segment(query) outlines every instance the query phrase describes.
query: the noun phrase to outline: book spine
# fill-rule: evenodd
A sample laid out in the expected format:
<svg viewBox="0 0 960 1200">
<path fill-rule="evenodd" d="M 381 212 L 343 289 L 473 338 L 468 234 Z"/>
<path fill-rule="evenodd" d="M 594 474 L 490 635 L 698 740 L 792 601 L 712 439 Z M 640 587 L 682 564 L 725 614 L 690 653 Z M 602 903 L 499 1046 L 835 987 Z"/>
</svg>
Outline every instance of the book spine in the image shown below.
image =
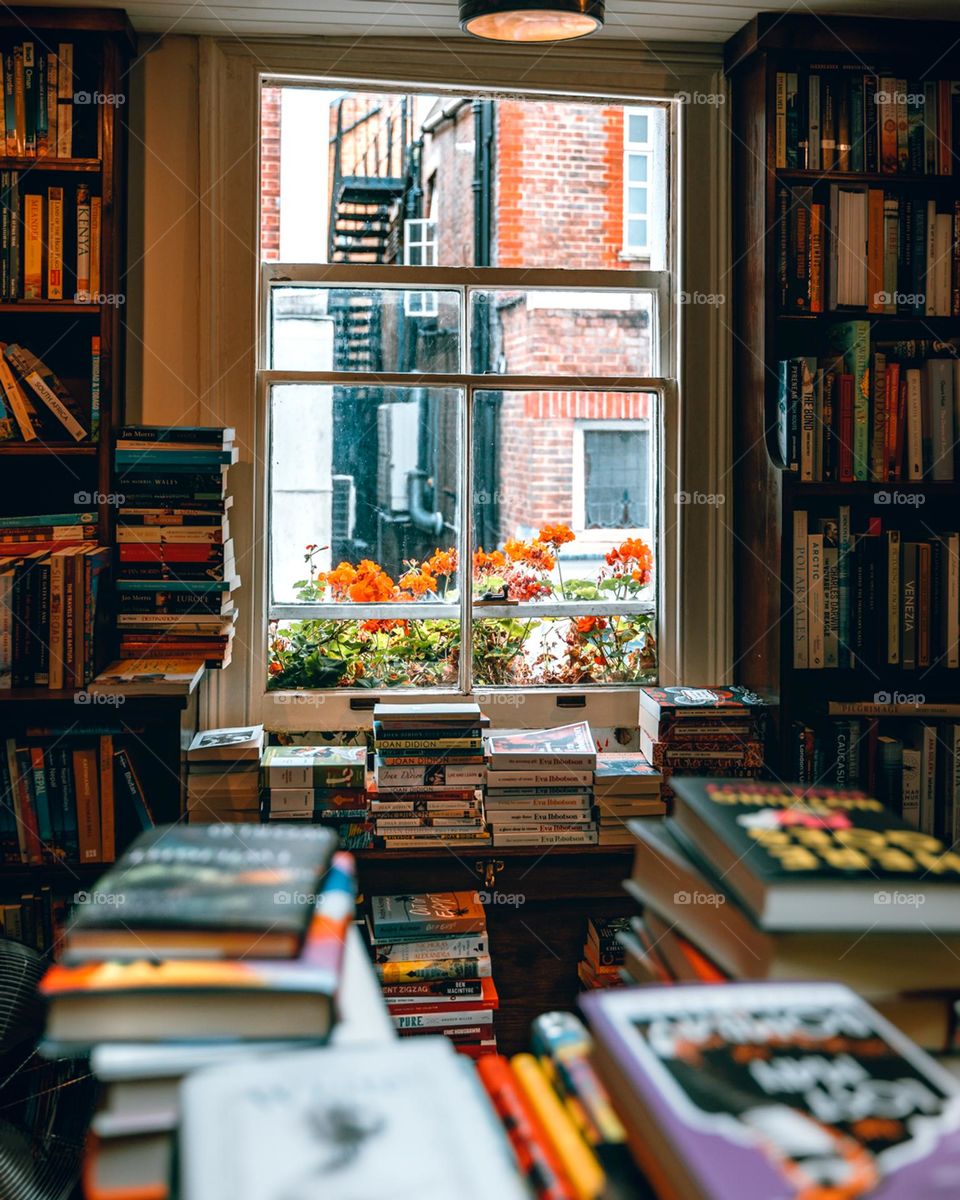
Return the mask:
<svg viewBox="0 0 960 1200">
<path fill-rule="evenodd" d="M 114 758 L 112 735 L 101 735 L 99 739 L 99 788 L 100 810 L 101 861 L 112 862 L 116 859 L 115 834 Z"/>
<path fill-rule="evenodd" d="M 86 431 L 73 415 L 70 410 L 42 376 L 36 370 L 32 370 L 25 377 L 26 381 L 38 397 L 49 409 L 75 441 L 83 441 L 87 436 Z"/>
<path fill-rule="evenodd" d="M 58 59 L 57 134 L 57 157 L 70 159 L 73 155 L 73 98 L 75 89 L 74 74 L 74 48 L 72 43 L 59 43 L 57 54 Z"/>
<path fill-rule="evenodd" d="M 810 666 L 809 656 L 808 585 L 807 577 L 808 569 L 807 512 L 795 509 L 793 516 L 793 645 L 794 652 L 793 663 L 795 669 L 804 669 Z"/>
<path fill-rule="evenodd" d="M 22 46 L 24 86 L 23 93 L 24 115 L 24 152 L 27 157 L 37 157 L 37 131 L 36 126 L 37 110 L 36 87 L 36 61 L 35 44 L 31 41 L 25 41 Z"/>
<path fill-rule="evenodd" d="M 63 187 L 49 187 L 48 192 L 48 221 L 47 298 L 51 300 L 63 300 Z"/>
<path fill-rule="evenodd" d="M 91 220 L 89 187 L 83 183 L 76 187 L 76 299 L 78 303 L 90 302 L 91 240 Z"/>
<path fill-rule="evenodd" d="M 852 660 L 850 617 L 850 600 L 851 596 L 850 573 L 852 547 L 850 505 L 840 505 L 838 511 L 838 549 L 837 572 L 838 604 L 838 665 L 844 667 L 851 666 Z"/>
<path fill-rule="evenodd" d="M 808 538 L 808 592 L 809 614 L 809 667 L 814 668 L 823 668 L 825 664 L 824 657 L 824 600 L 823 577 L 823 534 L 810 534 Z"/>
<path fill-rule="evenodd" d="M 100 823 L 97 790 L 97 751 L 85 748 L 73 750 L 74 782 L 78 822 L 79 854 L 81 862 L 101 862 Z"/>
<path fill-rule="evenodd" d="M 101 415 L 101 340 L 100 335 L 93 335 L 91 339 L 91 412 L 90 416 L 91 426 L 90 435 L 93 440 L 98 440 Z"/>
<path fill-rule="evenodd" d="M 101 290 L 101 280 L 100 276 L 101 264 L 102 216 L 102 204 L 100 196 L 91 196 L 90 205 L 90 292 L 92 301 L 96 303 L 100 302 Z"/>
<path fill-rule="evenodd" d="M 900 665 L 900 620 L 901 590 L 900 563 L 901 551 L 899 530 L 888 530 L 887 535 L 887 597 L 886 614 L 887 630 L 886 661 L 888 665 Z"/>
<path fill-rule="evenodd" d="M 905 670 L 915 670 L 917 658 L 917 589 L 918 585 L 917 572 L 917 544 L 913 542 L 905 542 L 903 546 L 903 571 L 901 615 L 902 623 L 902 665 Z"/>
<path fill-rule="evenodd" d="M 23 197 L 24 225 L 24 284 L 23 295 L 25 300 L 34 301 L 42 299 L 43 293 L 43 197 L 35 194 L 28 194 Z"/>
</svg>

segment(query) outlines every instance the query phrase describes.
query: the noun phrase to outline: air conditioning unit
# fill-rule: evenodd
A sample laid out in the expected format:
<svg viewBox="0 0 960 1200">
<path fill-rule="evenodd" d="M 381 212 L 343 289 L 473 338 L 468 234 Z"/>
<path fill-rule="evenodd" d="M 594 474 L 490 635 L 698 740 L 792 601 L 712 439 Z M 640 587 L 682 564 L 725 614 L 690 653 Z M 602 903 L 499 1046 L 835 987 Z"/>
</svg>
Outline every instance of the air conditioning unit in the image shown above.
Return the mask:
<svg viewBox="0 0 960 1200">
<path fill-rule="evenodd" d="M 356 520 L 356 487 L 353 475 L 332 475 L 331 509 L 331 540 L 335 545 L 351 541 L 353 539 Z"/>
<path fill-rule="evenodd" d="M 379 447 L 377 498 L 380 509 L 394 513 L 406 513 L 408 509 L 408 474 L 418 468 L 419 405 L 413 403 L 382 404 L 378 408 L 378 437 Z"/>
</svg>

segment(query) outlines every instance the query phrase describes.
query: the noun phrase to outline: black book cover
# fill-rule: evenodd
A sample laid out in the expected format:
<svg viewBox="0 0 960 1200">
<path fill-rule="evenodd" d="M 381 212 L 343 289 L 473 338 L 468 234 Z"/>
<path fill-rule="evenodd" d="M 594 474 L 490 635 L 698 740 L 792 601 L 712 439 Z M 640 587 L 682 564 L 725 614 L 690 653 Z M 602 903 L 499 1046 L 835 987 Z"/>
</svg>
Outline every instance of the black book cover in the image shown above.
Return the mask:
<svg viewBox="0 0 960 1200">
<path fill-rule="evenodd" d="M 336 836 L 319 826 L 236 824 L 176 825 L 158 826 L 141 834 L 116 863 L 95 885 L 91 902 L 78 907 L 75 916 L 75 929 L 126 930 L 136 929 L 252 931 L 303 934 L 313 913 L 314 897 L 336 846 Z"/>
</svg>

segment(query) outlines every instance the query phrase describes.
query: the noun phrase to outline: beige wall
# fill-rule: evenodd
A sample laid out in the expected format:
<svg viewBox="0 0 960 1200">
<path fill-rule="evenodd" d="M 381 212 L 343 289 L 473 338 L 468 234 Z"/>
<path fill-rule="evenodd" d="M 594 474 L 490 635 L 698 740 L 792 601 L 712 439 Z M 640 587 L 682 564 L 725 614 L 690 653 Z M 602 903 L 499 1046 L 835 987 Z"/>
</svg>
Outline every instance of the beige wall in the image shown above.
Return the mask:
<svg viewBox="0 0 960 1200">
<path fill-rule="evenodd" d="M 127 343 L 127 419 L 155 423 L 204 423 L 200 378 L 199 263 L 200 259 L 199 114 L 199 38 L 173 35 L 162 39 L 141 37 L 139 58 L 131 74 Z"/>
</svg>

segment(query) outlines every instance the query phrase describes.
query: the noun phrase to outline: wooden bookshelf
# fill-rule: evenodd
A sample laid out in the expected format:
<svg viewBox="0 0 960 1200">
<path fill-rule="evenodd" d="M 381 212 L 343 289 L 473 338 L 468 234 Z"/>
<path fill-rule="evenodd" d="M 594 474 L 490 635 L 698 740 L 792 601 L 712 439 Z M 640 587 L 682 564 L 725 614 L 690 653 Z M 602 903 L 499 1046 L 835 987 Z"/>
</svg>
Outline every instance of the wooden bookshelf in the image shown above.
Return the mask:
<svg viewBox="0 0 960 1200">
<path fill-rule="evenodd" d="M 734 511 L 735 525 L 735 673 L 740 682 L 779 696 L 780 770 L 789 773 L 788 739 L 782 736 L 795 719 L 811 720 L 824 713 L 827 699 L 871 700 L 876 691 L 922 692 L 932 701 L 955 697 L 960 671 L 944 669 L 907 671 L 883 665 L 873 675 L 865 669 L 794 669 L 793 662 L 792 532 L 794 510 L 806 510 L 813 519 L 835 515 L 838 505 L 849 505 L 857 529 L 870 516 L 882 517 L 883 528 L 917 528 L 917 507 L 877 504 L 873 494 L 889 488 L 922 497 L 922 525 L 933 531 L 956 529 L 960 502 L 960 483 L 929 480 L 888 482 L 805 482 L 781 469 L 770 453 L 776 424 L 779 361 L 796 355 L 826 355 L 825 335 L 833 321 L 869 320 L 872 342 L 907 337 L 937 339 L 960 335 L 960 318 L 871 313 L 856 309 L 798 314 L 779 312 L 777 184 L 862 184 L 905 196 L 922 191 L 951 205 L 960 195 L 960 165 L 954 162 L 951 176 L 777 167 L 776 73 L 805 73 L 832 65 L 909 80 L 960 79 L 959 25 L 949 23 L 761 13 L 726 45 L 726 70 L 732 81 L 734 254 L 734 301 L 729 323 L 735 332 Z"/>
</svg>

